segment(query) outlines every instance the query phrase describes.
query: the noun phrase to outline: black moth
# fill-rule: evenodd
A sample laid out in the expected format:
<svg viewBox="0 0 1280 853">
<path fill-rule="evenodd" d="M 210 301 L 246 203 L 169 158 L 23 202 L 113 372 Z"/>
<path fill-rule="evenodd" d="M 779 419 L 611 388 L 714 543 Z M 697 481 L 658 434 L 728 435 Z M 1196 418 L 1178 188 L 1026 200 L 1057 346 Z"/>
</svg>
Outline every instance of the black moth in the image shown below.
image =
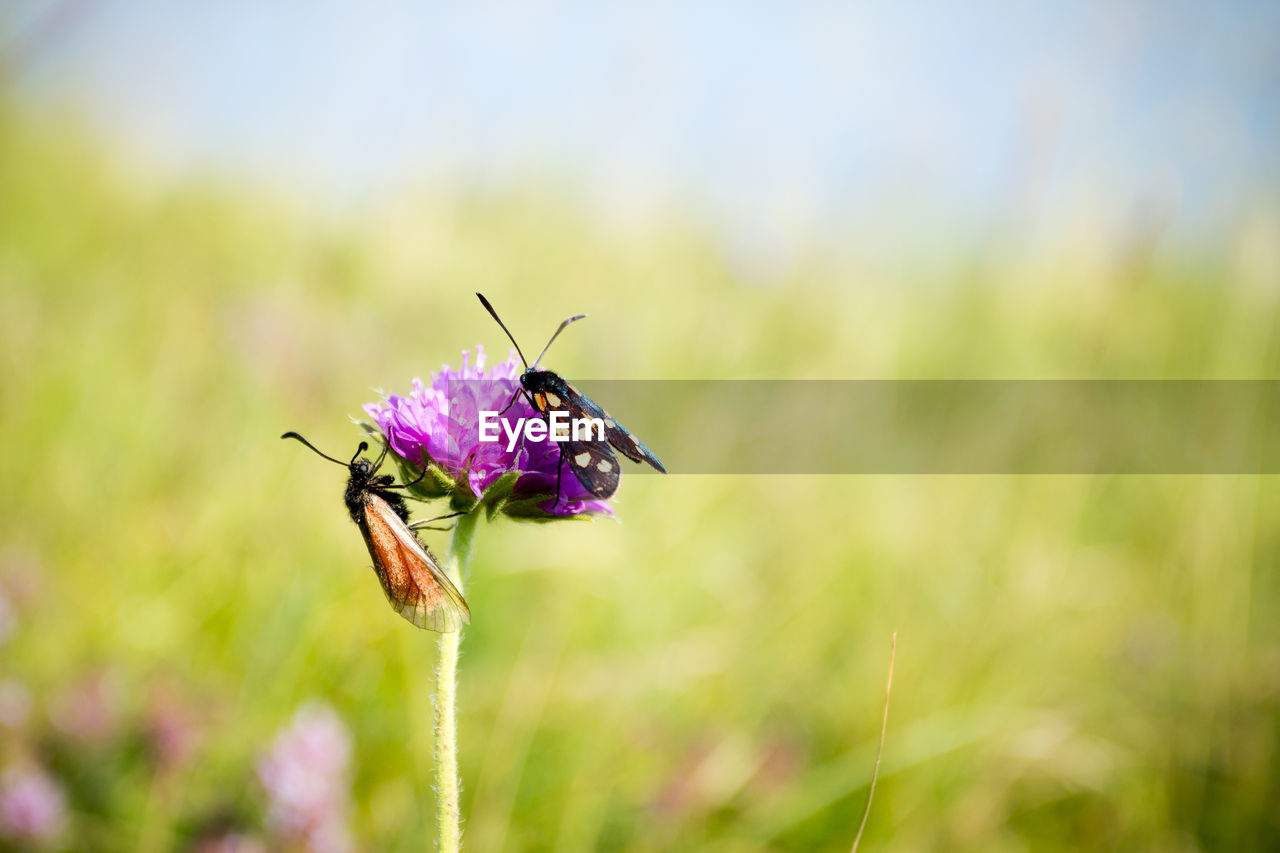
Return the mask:
<svg viewBox="0 0 1280 853">
<path fill-rule="evenodd" d="M 344 494 L 344 501 L 351 517 L 361 531 L 373 563 L 373 568 L 393 609 L 416 627 L 442 632 L 453 632 L 470 622 L 469 606 L 414 531 L 437 519 L 410 523 L 404 496 L 392 490 L 413 484 L 395 484 L 393 476 L 377 474 L 387 453 L 386 444 L 375 462 L 361 456 L 370 446 L 362 440 L 350 462 L 343 462 L 322 452 L 296 432 L 286 432 L 281 438 L 295 438 L 322 457 L 347 468 L 350 476 Z"/>
<path fill-rule="evenodd" d="M 607 499 L 615 493 L 620 480 L 620 466 L 609 445 L 634 462 L 646 462 L 660 472 L 666 473 L 666 469 L 654 454 L 635 436 L 612 418 L 598 405 L 553 371 L 538 368 L 541 359 L 557 336 L 570 324 L 587 315 L 575 315 L 563 321 L 532 365 L 528 363 L 514 338 L 486 298 L 477 292 L 478 299 L 507 335 L 526 367 L 520 378 L 522 390 L 532 405 L 550 425 L 550 412 L 563 410 L 570 420 L 596 418 L 603 422 L 606 441 L 584 440 L 569 440 L 561 443 L 561 464 L 557 466 L 556 504 L 560 497 L 560 479 L 566 458 L 580 484 L 596 499 Z"/>
</svg>

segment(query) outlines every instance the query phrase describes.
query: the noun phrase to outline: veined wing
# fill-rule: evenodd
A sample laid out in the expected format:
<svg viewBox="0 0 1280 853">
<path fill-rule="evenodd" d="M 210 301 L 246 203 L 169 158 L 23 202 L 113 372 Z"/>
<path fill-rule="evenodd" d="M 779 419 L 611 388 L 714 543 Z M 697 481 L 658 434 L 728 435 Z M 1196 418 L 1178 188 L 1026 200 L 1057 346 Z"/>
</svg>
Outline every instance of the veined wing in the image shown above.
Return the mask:
<svg viewBox="0 0 1280 853">
<path fill-rule="evenodd" d="M 461 594 L 439 566 L 433 557 L 384 499 L 370 493 L 366 499 L 362 529 L 378 576 L 390 604 L 402 617 L 418 627 L 439 632 L 455 632 L 470 621 L 469 608 Z"/>
</svg>

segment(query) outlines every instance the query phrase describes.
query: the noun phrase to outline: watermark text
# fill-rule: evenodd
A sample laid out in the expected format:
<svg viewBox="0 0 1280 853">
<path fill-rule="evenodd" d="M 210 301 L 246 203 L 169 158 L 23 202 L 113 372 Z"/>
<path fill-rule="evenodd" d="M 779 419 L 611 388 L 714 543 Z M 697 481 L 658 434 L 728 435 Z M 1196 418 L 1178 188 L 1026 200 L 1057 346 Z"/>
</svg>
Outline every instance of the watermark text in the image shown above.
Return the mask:
<svg viewBox="0 0 1280 853">
<path fill-rule="evenodd" d="M 549 438 L 553 442 L 582 441 L 605 441 L 605 424 L 601 418 L 570 418 L 568 412 L 556 409 L 548 414 L 549 422 L 541 417 L 519 418 L 514 421 L 501 419 L 497 411 L 482 410 L 479 414 L 479 441 L 486 443 L 500 442 L 505 432 L 507 453 L 513 451 L 521 434 L 530 441 L 541 442 Z"/>
</svg>

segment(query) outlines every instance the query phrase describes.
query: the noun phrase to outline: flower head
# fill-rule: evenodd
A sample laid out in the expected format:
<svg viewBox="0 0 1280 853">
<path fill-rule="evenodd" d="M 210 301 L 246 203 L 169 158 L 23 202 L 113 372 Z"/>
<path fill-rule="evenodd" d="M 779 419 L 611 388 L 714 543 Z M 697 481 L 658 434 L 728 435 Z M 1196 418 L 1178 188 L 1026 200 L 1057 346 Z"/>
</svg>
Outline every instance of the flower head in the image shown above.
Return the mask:
<svg viewBox="0 0 1280 853">
<path fill-rule="evenodd" d="M 506 360 L 486 370 L 483 346 L 477 346 L 474 367 L 470 361 L 470 353 L 464 350 L 461 370 L 453 370 L 447 365 L 433 375 L 429 386 L 416 378 L 409 396 L 390 395 L 380 402 L 367 404 L 364 408 L 384 434 L 391 449 L 403 459 L 420 468 L 424 459 L 436 465 L 474 500 L 483 497 L 487 489 L 507 474 L 519 473 L 511 492 L 511 500 L 551 493 L 552 497 L 538 503 L 538 515 L 575 516 L 590 512 L 612 514 L 610 502 L 592 498 L 561 457 L 561 445 L 548 438 L 538 441 L 524 437 L 513 444 L 507 440 L 523 420 L 541 418 L 519 391 L 520 363 L 513 349 Z M 480 441 L 480 413 L 505 411 L 499 418 L 498 441 Z M 560 500 L 554 498 L 558 476 L 560 484 Z"/>
<path fill-rule="evenodd" d="M 63 793 L 57 783 L 46 773 L 36 765 L 14 765 L 6 769 L 0 779 L 0 835 L 11 839 L 27 841 L 48 841 L 61 830 L 65 817 L 65 805 Z"/>
<path fill-rule="evenodd" d="M 349 732 L 337 714 L 326 705 L 308 704 L 299 709 L 288 727 L 278 735 L 270 750 L 258 764 L 258 776 L 268 796 L 268 824 L 278 838 L 287 843 L 299 844 L 316 853 L 344 853 L 353 847 L 346 825 L 349 792 L 347 772 L 352 748 Z"/>
</svg>

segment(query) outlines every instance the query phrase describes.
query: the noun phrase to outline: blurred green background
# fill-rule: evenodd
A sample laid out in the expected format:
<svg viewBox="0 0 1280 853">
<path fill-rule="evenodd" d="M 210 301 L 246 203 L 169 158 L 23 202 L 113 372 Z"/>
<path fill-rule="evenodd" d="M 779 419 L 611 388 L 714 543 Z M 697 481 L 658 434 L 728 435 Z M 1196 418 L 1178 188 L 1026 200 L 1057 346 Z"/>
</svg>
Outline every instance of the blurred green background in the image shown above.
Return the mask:
<svg viewBox="0 0 1280 853">
<path fill-rule="evenodd" d="M 776 265 L 748 266 L 697 216 L 671 214 L 636 231 L 609 226 L 553 182 L 515 181 L 474 189 L 407 189 L 345 217 L 253 180 L 200 171 L 161 179 L 113 149 L 90 123 L 7 95 L 0 103 L 0 587 L 8 612 L 0 654 L 4 762 L 40 765 L 64 792 L 65 822 L 48 847 L 81 850 L 183 850 L 226 830 L 264 837 L 265 796 L 254 767 L 301 703 L 317 699 L 334 707 L 352 734 L 350 829 L 360 850 L 415 850 L 430 847 L 433 635 L 414 631 L 388 609 L 341 503 L 343 473 L 277 437 L 294 428 L 339 457 L 360 438 L 348 419 L 381 388 L 395 392 L 479 342 L 499 356 L 505 343 L 471 294 L 484 290 L 523 339 L 539 339 L 569 312 L 593 315 L 556 344 L 554 368 L 574 378 L 1268 378 L 1280 375 L 1280 228 L 1273 208 L 1258 207 L 1205 239 L 1108 241 L 1094 231 L 1062 231 L 1031 246 L 1001 234 L 884 261 L 814 239 Z M 899 639 L 885 756 L 864 850 L 1267 850 L 1280 843 L 1280 486 L 1274 477 L 1069 476 L 635 477 L 624 478 L 616 523 L 481 526 L 467 592 L 474 618 L 463 645 L 460 723 L 464 826 L 469 850 L 847 850 L 862 814 L 875 750 L 891 632 Z"/>
</svg>

